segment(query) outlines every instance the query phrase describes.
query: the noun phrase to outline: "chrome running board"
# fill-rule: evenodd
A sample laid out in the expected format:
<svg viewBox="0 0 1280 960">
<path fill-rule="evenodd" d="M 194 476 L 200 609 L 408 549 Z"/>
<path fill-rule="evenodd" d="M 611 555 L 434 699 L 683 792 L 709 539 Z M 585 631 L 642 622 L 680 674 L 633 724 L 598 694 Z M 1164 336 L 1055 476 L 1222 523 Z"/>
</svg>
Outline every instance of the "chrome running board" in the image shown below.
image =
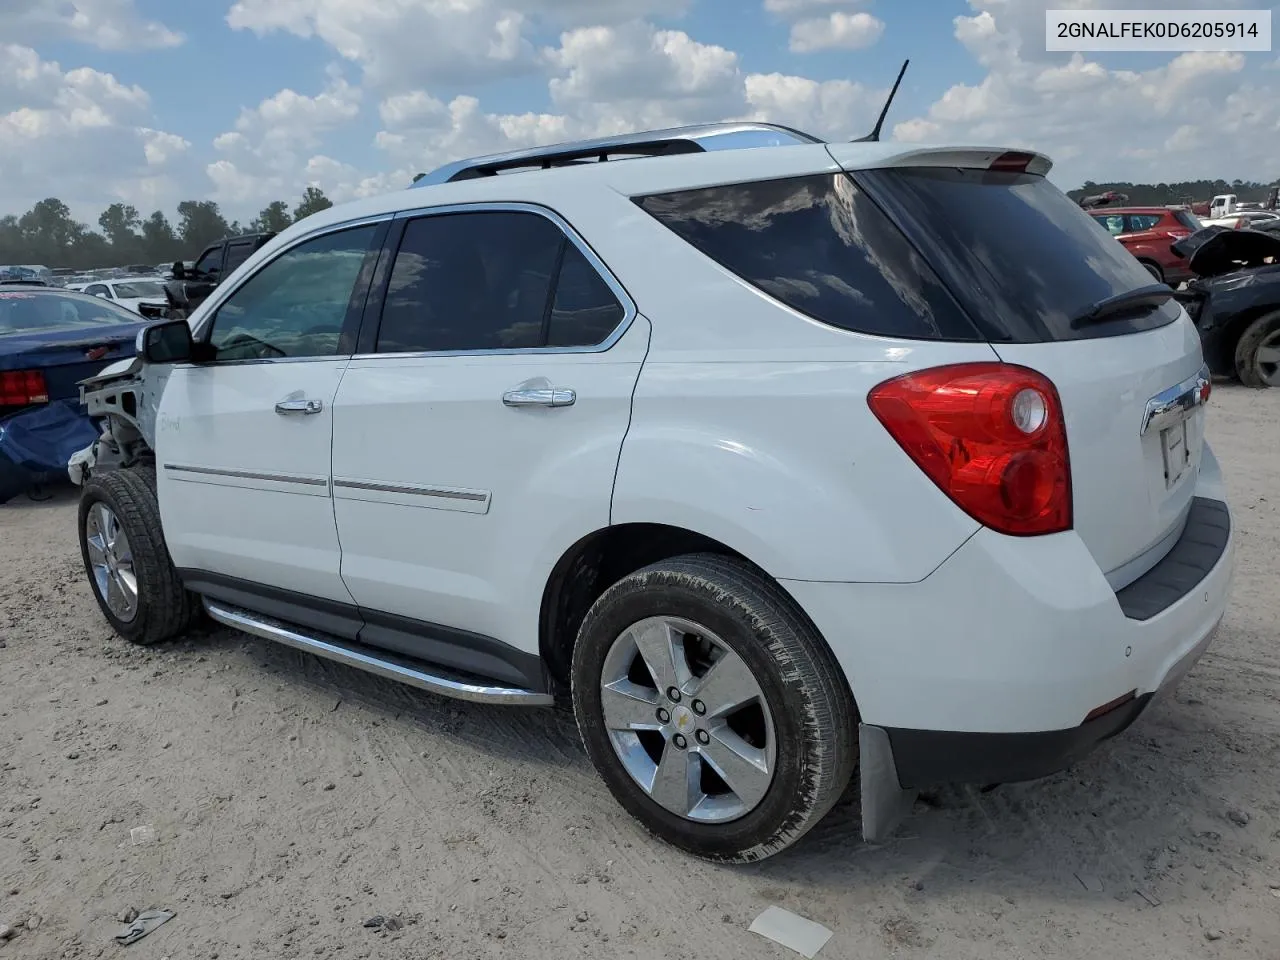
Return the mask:
<svg viewBox="0 0 1280 960">
<path fill-rule="evenodd" d="M 220 624 L 389 679 L 407 684 L 432 693 L 467 701 L 508 705 L 549 706 L 555 702 L 552 695 L 514 687 L 482 685 L 432 665 L 417 663 L 325 634 L 309 634 L 292 625 L 205 597 L 202 602 L 209 616 Z"/>
</svg>

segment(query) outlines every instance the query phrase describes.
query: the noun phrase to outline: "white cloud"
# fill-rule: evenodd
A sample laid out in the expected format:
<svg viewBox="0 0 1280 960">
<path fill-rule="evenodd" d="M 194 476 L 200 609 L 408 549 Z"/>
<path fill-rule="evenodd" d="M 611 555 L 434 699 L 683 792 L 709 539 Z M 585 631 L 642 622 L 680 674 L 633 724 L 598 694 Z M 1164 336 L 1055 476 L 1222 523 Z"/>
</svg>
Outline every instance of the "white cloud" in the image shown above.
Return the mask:
<svg viewBox="0 0 1280 960">
<path fill-rule="evenodd" d="M 733 119 L 771 120 L 835 138 L 848 138 L 866 130 L 885 93 L 846 81 L 819 82 L 793 75 L 744 73 L 736 54 L 722 47 L 701 43 L 680 31 L 659 30 L 643 23 L 626 23 L 608 27 L 581 28 L 563 33 L 560 46 L 543 54 L 554 73 L 547 87 L 558 113 L 497 114 L 485 112 L 476 98 L 460 95 L 447 103 L 421 90 L 386 97 L 379 107 L 383 125 L 376 142 L 389 158 L 397 183 L 441 164 L 466 157 L 567 140 L 689 123 Z"/>
<path fill-rule="evenodd" d="M 379 0 L 375 3 L 350 0 L 236 0 L 226 19 L 233 28 L 263 34 L 278 31 L 324 40 L 344 58 L 362 66 L 367 84 L 396 91 L 445 83 L 455 85 L 535 71 L 540 61 L 528 34 L 538 25 L 574 27 L 586 24 L 605 24 L 652 14 L 679 15 L 692 0 L 452 0 Z"/>
<path fill-rule="evenodd" d="M 1246 55 L 1229 53 L 1183 53 L 1144 70 L 1113 69 L 1083 54 L 1045 54 L 1043 9 L 1061 4 L 1063 0 L 969 0 L 974 14 L 954 19 L 955 37 L 987 72 L 979 83 L 951 85 L 922 116 L 907 118 L 894 127 L 895 138 L 913 141 L 958 141 L 1034 147 L 1051 155 L 1058 166 L 1053 178 L 1068 188 L 1086 180 L 1171 181 L 1201 177 L 1256 178 L 1275 175 L 1274 145 L 1280 141 L 1280 83 L 1265 73 L 1248 76 Z M 1128 0 L 1107 0 L 1105 6 L 1135 6 Z"/>
<path fill-rule="evenodd" d="M 764 5 L 765 10 L 776 15 L 789 17 L 837 7 L 846 8 L 857 4 L 857 0 L 765 0 Z"/>
<path fill-rule="evenodd" d="M 828 49 L 862 49 L 874 45 L 884 33 L 885 25 L 881 20 L 865 12 L 850 13 L 837 11 L 824 18 L 803 19 L 791 27 L 790 48 L 793 52 L 802 53 Z"/>
<path fill-rule="evenodd" d="M 43 196 L 58 196 L 79 216 L 92 221 L 107 204 L 122 199 L 141 204 L 165 192 L 182 171 L 189 144 L 183 137 L 153 128 L 150 97 L 141 87 L 122 83 L 111 74 L 84 67 L 64 71 L 58 63 L 44 60 L 32 49 L 12 44 L 0 46 L 0 156 L 4 157 L 4 176 L 0 178 L 0 212 L 21 212 Z"/>
<path fill-rule="evenodd" d="M 170 47 L 182 44 L 184 37 L 159 22 L 143 17 L 136 8 L 133 0 L 5 0 L 0 6 L 0 20 L 5 38 L 11 41 L 36 42 L 46 40 L 74 41 L 113 51 Z"/>
<path fill-rule="evenodd" d="M 349 84 L 338 69 L 330 69 L 328 86 L 314 97 L 286 88 L 260 102 L 255 108 L 242 110 L 233 129 L 213 139 L 213 148 L 220 156 L 204 168 L 214 186 L 213 199 L 227 206 L 231 213 L 251 215 L 274 199 L 297 197 L 309 183 L 329 189 L 338 179 L 349 180 L 356 174 L 328 157 L 313 155 L 331 132 L 358 117 L 363 92 Z"/>
</svg>

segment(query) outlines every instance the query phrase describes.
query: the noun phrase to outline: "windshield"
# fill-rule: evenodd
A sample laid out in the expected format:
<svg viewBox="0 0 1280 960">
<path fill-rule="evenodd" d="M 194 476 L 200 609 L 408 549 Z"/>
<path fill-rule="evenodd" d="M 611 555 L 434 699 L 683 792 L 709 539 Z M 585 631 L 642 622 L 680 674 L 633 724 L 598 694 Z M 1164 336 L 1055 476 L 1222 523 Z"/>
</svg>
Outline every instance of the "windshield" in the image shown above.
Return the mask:
<svg viewBox="0 0 1280 960">
<path fill-rule="evenodd" d="M 125 299 L 140 298 L 164 298 L 164 290 L 161 284 L 153 281 L 134 281 L 130 282 L 113 284 L 113 288 L 116 297 Z"/>
<path fill-rule="evenodd" d="M 65 293 L 59 291 L 7 290 L 0 289 L 0 336 L 41 333 L 142 323 L 139 316 L 101 299 Z"/>
<path fill-rule="evenodd" d="M 1165 325 L 1177 319 L 1180 307 L 1174 301 L 1100 323 L 1081 324 L 1077 319 L 1088 314 L 1097 303 L 1152 284 L 1151 274 L 1119 243 L 1113 242 L 1081 208 L 1042 176 L 949 168 L 907 168 L 859 171 L 854 176 L 897 222 L 990 341 L 1022 343 L 1080 339 L 1137 332 Z"/>
</svg>

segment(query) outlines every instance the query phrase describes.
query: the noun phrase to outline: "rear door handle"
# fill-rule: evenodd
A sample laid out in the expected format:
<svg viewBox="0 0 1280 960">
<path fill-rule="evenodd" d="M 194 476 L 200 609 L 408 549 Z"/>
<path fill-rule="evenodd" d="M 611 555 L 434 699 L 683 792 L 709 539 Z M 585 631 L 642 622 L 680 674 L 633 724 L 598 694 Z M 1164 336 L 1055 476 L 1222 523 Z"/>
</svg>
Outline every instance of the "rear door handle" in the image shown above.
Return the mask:
<svg viewBox="0 0 1280 960">
<path fill-rule="evenodd" d="M 319 414 L 323 408 L 323 401 L 316 399 L 290 399 L 275 403 L 275 413 L 282 415 L 293 415 L 297 414 L 308 415 Z"/>
<path fill-rule="evenodd" d="M 523 407 L 538 406 L 555 408 L 572 406 L 576 401 L 576 393 L 573 389 L 563 388 L 523 388 L 505 392 L 503 396 L 503 404 L 509 407 Z"/>
</svg>

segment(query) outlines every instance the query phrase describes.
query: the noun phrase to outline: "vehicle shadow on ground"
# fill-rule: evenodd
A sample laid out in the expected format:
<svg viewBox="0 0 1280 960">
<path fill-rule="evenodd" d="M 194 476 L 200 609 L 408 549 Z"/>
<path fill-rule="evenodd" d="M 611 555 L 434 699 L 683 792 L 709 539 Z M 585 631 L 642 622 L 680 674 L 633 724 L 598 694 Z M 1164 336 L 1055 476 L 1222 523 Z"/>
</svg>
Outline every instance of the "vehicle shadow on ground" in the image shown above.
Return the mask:
<svg viewBox="0 0 1280 960">
<path fill-rule="evenodd" d="M 0 514 L 7 511 L 56 509 L 77 502 L 80 489 L 69 483 L 38 487 L 15 496 L 0 505 Z"/>
<path fill-rule="evenodd" d="M 1280 808 L 1274 798 L 1236 796 L 1234 780 L 1244 756 L 1277 758 L 1280 731 L 1246 722 L 1233 710 L 1204 705 L 1215 694 L 1215 675 L 1235 666 L 1198 665 L 1174 698 L 1158 701 L 1126 732 L 1069 771 L 1041 781 L 988 788 L 952 787 L 926 793 L 892 839 L 876 846 L 861 842 L 856 780 L 834 811 L 797 846 L 761 864 L 725 868 L 760 882 L 763 895 L 779 901 L 821 893 L 847 895 L 886 884 L 899 886 L 907 903 L 961 892 L 990 894 L 994 901 L 1015 900 L 1028 891 L 1097 903 L 1128 901 L 1139 907 L 1240 883 L 1243 873 L 1260 870 L 1280 853 Z M 192 648 L 233 643 L 246 668 L 314 690 L 319 709 L 333 701 L 360 704 L 381 726 L 413 735 L 412 728 L 474 748 L 501 763 L 533 763 L 570 790 L 595 779 L 567 705 L 551 709 L 511 708 L 453 701 L 209 624 L 178 643 Z M 648 842 L 637 824 L 636 840 Z"/>
<path fill-rule="evenodd" d="M 747 869 L 765 883 L 788 889 L 854 890 L 884 884 L 899 887 L 906 905 L 959 893 L 992 895 L 996 912 L 1022 898 L 1060 900 L 1150 908 L 1166 901 L 1214 899 L 1253 880 L 1266 893 L 1269 866 L 1280 852 L 1280 807 L 1274 795 L 1250 796 L 1250 782 L 1259 769 L 1275 769 L 1278 752 L 1274 720 L 1265 720 L 1261 730 L 1248 703 L 1228 705 L 1212 697 L 1217 675 L 1235 667 L 1203 663 L 1184 681 L 1175 698 L 1155 702 L 1133 727 L 1066 772 L 1039 781 L 986 788 L 950 787 L 926 793 L 891 841 L 873 846 L 860 842 L 856 783 L 833 814 L 792 850 Z"/>
</svg>

